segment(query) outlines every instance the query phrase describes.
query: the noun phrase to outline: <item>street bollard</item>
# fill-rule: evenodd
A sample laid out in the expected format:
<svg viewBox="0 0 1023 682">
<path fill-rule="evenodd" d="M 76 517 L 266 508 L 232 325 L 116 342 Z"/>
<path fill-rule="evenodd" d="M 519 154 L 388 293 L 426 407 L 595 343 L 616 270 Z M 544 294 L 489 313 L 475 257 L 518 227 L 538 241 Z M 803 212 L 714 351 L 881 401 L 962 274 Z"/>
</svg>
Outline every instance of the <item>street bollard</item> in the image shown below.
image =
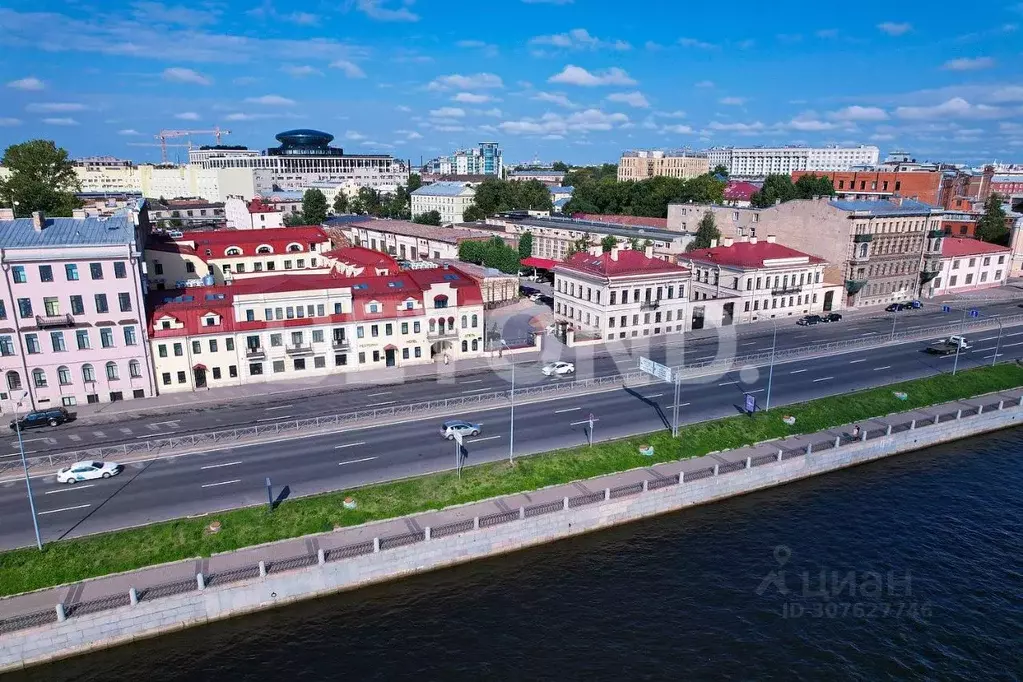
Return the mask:
<svg viewBox="0 0 1023 682">
<path fill-rule="evenodd" d="M 1023 406 L 1023 395 L 1021 395 L 1019 399 L 1017 404 L 1020 406 Z"/>
<path fill-rule="evenodd" d="M 474 516 L 473 528 L 474 530 L 478 530 L 480 526 L 479 525 L 479 518 L 477 515 L 475 518 Z"/>
<path fill-rule="evenodd" d="M 373 541 L 373 549 L 374 553 L 378 553 L 380 550 L 380 544 L 379 537 L 375 537 Z"/>
<path fill-rule="evenodd" d="M 317 550 L 317 560 L 319 565 L 325 565 L 325 553 L 322 548 Z"/>
<path fill-rule="evenodd" d="M 132 586 L 129 590 L 129 596 L 130 603 L 133 607 L 138 604 L 138 598 L 136 589 Z"/>
<path fill-rule="evenodd" d="M 752 468 L 752 457 L 748 456 L 746 460 L 746 467 L 744 468 L 748 469 Z"/>
<path fill-rule="evenodd" d="M 1000 411 L 1004 409 L 1004 400 L 1000 400 L 998 404 L 998 410 Z"/>
<path fill-rule="evenodd" d="M 893 428 L 891 424 L 888 424 L 886 430 L 886 436 L 890 436 L 892 433 L 892 428 Z"/>
<path fill-rule="evenodd" d="M 642 488 L 642 492 L 648 492 L 648 482 L 645 478 L 643 481 Z"/>
<path fill-rule="evenodd" d="M 937 425 L 939 422 L 940 418 L 940 414 L 936 414 L 934 417 L 933 422 L 933 424 Z"/>
<path fill-rule="evenodd" d="M 962 414 L 962 409 L 958 409 L 956 415 L 956 420 L 961 420 Z"/>
<path fill-rule="evenodd" d="M 606 501 L 610 500 L 610 488 L 605 488 L 604 493 L 604 500 Z"/>
<path fill-rule="evenodd" d="M 717 464 L 714 465 L 713 474 L 714 476 L 718 476 L 719 472 L 719 465 Z"/>
<path fill-rule="evenodd" d="M 783 451 L 782 449 L 778 449 L 777 456 L 777 462 L 781 462 L 783 458 Z"/>
<path fill-rule="evenodd" d="M 569 508 L 569 499 L 566 495 L 563 500 L 563 510 L 568 510 Z"/>
<path fill-rule="evenodd" d="M 261 560 L 258 564 L 259 572 L 259 577 L 266 577 L 267 573 L 265 561 Z"/>
<path fill-rule="evenodd" d="M 58 622 L 63 622 L 66 620 L 66 616 L 63 604 L 61 603 L 57 603 L 55 608 Z"/>
<path fill-rule="evenodd" d="M 910 425 L 910 430 L 915 430 L 916 419 L 913 420 L 911 420 Z"/>
<path fill-rule="evenodd" d="M 525 518 L 524 506 L 520 506 L 519 511 L 519 518 L 520 520 Z"/>
<path fill-rule="evenodd" d="M 201 572 L 196 574 L 197 590 L 201 590 L 205 589 L 205 582 L 203 574 Z"/>
<path fill-rule="evenodd" d="M 812 454 L 812 444 L 808 443 L 805 450 L 805 454 L 808 455 Z"/>
<path fill-rule="evenodd" d="M 679 485 L 683 484 L 685 480 L 684 476 L 685 472 L 684 471 L 680 471 L 679 476 Z"/>
<path fill-rule="evenodd" d="M 862 429 L 860 437 L 861 442 L 865 442 L 867 439 L 868 433 L 866 429 Z"/>
<path fill-rule="evenodd" d="M 982 414 L 984 409 L 984 407 L 983 405 L 979 405 L 977 414 L 978 416 Z"/>
<path fill-rule="evenodd" d="M 841 436 L 836 436 L 835 439 L 835 445 L 833 445 L 837 448 L 840 446 Z"/>
<path fill-rule="evenodd" d="M 424 530 L 424 541 L 430 541 L 431 539 L 431 527 L 425 527 Z"/>
</svg>

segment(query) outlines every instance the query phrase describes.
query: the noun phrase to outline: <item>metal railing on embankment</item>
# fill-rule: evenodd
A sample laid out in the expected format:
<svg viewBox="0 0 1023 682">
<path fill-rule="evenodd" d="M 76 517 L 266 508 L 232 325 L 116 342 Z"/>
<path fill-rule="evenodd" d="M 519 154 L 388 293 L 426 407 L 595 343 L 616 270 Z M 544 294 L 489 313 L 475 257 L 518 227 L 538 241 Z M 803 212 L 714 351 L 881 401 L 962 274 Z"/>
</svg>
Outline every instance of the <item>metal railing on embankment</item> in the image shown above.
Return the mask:
<svg viewBox="0 0 1023 682">
<path fill-rule="evenodd" d="M 939 412 L 929 419 L 892 422 L 882 428 L 864 429 L 858 437 L 836 436 L 811 442 L 800 448 L 778 448 L 776 452 L 752 456 L 732 462 L 722 462 L 666 476 L 653 469 L 647 471 L 651 478 L 602 490 L 474 517 L 390 536 L 377 536 L 372 539 L 317 551 L 206 574 L 198 573 L 191 578 L 137 588 L 80 602 L 54 604 L 52 608 L 0 619 L 0 635 L 11 632 L 97 612 L 154 600 L 174 595 L 218 587 L 292 570 L 335 562 L 435 540 L 456 534 L 465 533 L 617 499 L 634 496 L 675 485 L 681 485 L 817 453 L 951 421 L 956 421 L 1006 409 L 1023 407 L 1023 397 L 1008 404 L 1002 399 L 967 408 Z"/>
</svg>

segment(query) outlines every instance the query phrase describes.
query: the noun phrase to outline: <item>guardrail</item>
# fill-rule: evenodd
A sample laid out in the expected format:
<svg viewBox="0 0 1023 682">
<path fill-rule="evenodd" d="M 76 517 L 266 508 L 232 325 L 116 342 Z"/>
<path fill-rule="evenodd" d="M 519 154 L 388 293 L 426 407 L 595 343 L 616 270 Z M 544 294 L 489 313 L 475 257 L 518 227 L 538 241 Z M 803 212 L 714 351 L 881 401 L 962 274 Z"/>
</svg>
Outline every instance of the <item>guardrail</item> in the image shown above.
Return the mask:
<svg viewBox="0 0 1023 682">
<path fill-rule="evenodd" d="M 512 398 L 510 389 L 456 397 L 296 420 L 253 424 L 237 428 L 132 442 L 27 458 L 30 467 L 50 467 L 95 459 L 126 459 L 138 456 L 157 456 L 176 451 L 207 447 L 234 445 L 252 439 L 343 428 L 355 424 L 372 424 L 436 414 L 445 415 L 455 410 L 507 404 Z M 779 350 L 773 353 L 775 362 L 835 353 L 860 348 L 873 348 L 997 326 L 993 319 L 975 319 L 970 321 L 920 329 Z M 630 373 L 514 389 L 514 400 L 520 401 L 574 394 L 584 394 L 616 387 L 649 385 L 661 381 L 643 372 Z M 675 367 L 684 379 L 711 373 L 726 373 L 743 367 L 762 365 L 771 361 L 772 352 L 767 351 L 735 357 L 698 362 Z M 20 457 L 0 461 L 0 476 L 7 471 L 21 468 Z M 1022 314 L 1000 318 L 1003 325 L 1023 324 Z"/>
<path fill-rule="evenodd" d="M 447 536 L 480 530 L 495 526 L 641 494 L 674 485 L 683 485 L 707 478 L 727 475 L 740 471 L 813 454 L 910 430 L 918 430 L 929 426 L 1023 406 L 1023 398 L 1009 402 L 1001 399 L 973 407 L 939 413 L 928 419 L 889 423 L 883 428 L 864 430 L 858 436 L 830 436 L 795 449 L 780 448 L 775 452 L 722 463 L 670 476 L 648 471 L 653 477 L 639 482 L 606 488 L 602 491 L 586 493 L 462 520 L 416 531 L 381 537 L 284 559 L 270 560 L 205 575 L 199 572 L 192 578 L 147 587 L 69 604 L 56 604 L 53 608 L 0 619 L 0 635 L 91 613 L 155 600 L 163 597 L 227 585 L 271 574 L 363 556 L 419 543 L 427 543 Z"/>
</svg>

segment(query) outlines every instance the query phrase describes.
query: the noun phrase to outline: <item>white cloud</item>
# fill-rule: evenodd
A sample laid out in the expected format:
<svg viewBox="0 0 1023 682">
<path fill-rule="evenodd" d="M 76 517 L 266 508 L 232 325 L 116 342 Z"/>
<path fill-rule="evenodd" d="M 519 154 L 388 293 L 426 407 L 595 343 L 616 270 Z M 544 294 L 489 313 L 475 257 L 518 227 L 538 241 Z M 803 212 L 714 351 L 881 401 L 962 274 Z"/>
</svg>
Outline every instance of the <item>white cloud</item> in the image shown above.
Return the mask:
<svg viewBox="0 0 1023 682">
<path fill-rule="evenodd" d="M 254 113 L 236 112 L 227 115 L 224 120 L 231 121 L 251 121 L 275 119 L 286 118 L 302 118 L 294 114 L 280 113 Z"/>
<path fill-rule="evenodd" d="M 361 133 L 352 130 L 348 130 L 345 134 L 345 139 L 352 141 L 361 141 L 367 139 L 367 137 Z"/>
<path fill-rule="evenodd" d="M 404 113 L 409 113 L 413 110 L 409 107 L 404 105 L 399 105 L 395 107 L 395 110 Z"/>
<path fill-rule="evenodd" d="M 118 135 L 125 136 L 136 136 L 143 134 L 134 129 L 123 129 L 118 131 Z"/>
<path fill-rule="evenodd" d="M 188 27 L 212 23 L 216 21 L 219 12 L 196 10 L 183 6 L 168 6 L 158 2 L 141 2 L 131 2 L 132 13 L 138 20 L 150 22 L 157 24 L 175 24 Z"/>
<path fill-rule="evenodd" d="M 838 124 L 817 119 L 814 112 L 807 112 L 799 115 L 788 122 L 779 124 L 779 128 L 804 132 L 819 132 L 833 130 L 840 127 Z"/>
<path fill-rule="evenodd" d="M 541 91 L 532 96 L 532 100 L 547 102 L 569 109 L 573 109 L 578 108 L 578 105 L 573 102 L 566 96 L 560 93 L 551 93 Z"/>
<path fill-rule="evenodd" d="M 736 97 L 725 97 L 720 99 L 719 103 L 723 105 L 734 106 L 740 106 L 746 103 L 747 99 L 740 97 Z"/>
<path fill-rule="evenodd" d="M 678 40 L 678 44 L 684 47 L 690 47 L 700 49 L 718 49 L 718 46 L 712 43 L 706 42 L 692 38 L 685 37 Z"/>
<path fill-rule="evenodd" d="M 347 78 L 365 78 L 366 76 L 365 72 L 356 64 L 349 60 L 340 59 L 342 60 L 336 60 L 330 63 L 330 68 L 340 69 Z"/>
<path fill-rule="evenodd" d="M 319 23 L 319 17 L 315 14 L 304 12 L 294 12 L 283 17 L 284 20 L 298 25 L 315 25 Z"/>
<path fill-rule="evenodd" d="M 309 65 L 286 65 L 281 67 L 281 71 L 297 78 L 301 78 L 313 75 L 323 75 L 322 71 Z"/>
<path fill-rule="evenodd" d="M 465 116 L 465 110 L 457 107 L 442 107 L 429 112 L 431 116 L 437 118 L 461 118 Z"/>
<path fill-rule="evenodd" d="M 423 136 L 419 133 L 415 131 L 409 131 L 406 136 L 407 140 L 421 139 Z"/>
<path fill-rule="evenodd" d="M 879 142 L 886 141 L 890 141 L 896 138 L 894 135 L 885 133 L 878 133 L 870 136 L 868 140 Z"/>
<path fill-rule="evenodd" d="M 355 5 L 357 9 L 368 17 L 379 21 L 410 22 L 415 22 L 419 20 L 419 16 L 411 11 L 408 7 L 412 4 L 411 0 L 402 0 L 392 3 L 387 0 L 355 0 Z M 395 8 L 385 6 L 391 4 L 399 5 Z"/>
<path fill-rule="evenodd" d="M 440 132 L 463 132 L 465 129 L 465 127 L 460 125 L 454 124 L 445 124 L 441 125 L 437 125 L 433 126 L 433 129 Z"/>
<path fill-rule="evenodd" d="M 707 80 L 703 80 L 695 83 L 695 87 L 700 88 L 713 88 L 715 84 L 713 81 Z"/>
<path fill-rule="evenodd" d="M 427 90 L 439 91 L 456 89 L 462 90 L 498 89 L 503 87 L 503 80 L 498 76 L 491 73 L 479 73 L 469 75 L 455 74 L 439 77 L 430 82 L 427 86 Z"/>
<path fill-rule="evenodd" d="M 878 30 L 891 36 L 901 36 L 908 32 L 912 29 L 912 25 L 908 23 L 890 22 L 884 22 L 877 25 Z"/>
<path fill-rule="evenodd" d="M 660 51 L 666 48 L 662 45 L 653 41 L 646 41 L 644 45 L 645 49 L 652 51 Z"/>
<path fill-rule="evenodd" d="M 682 110 L 676 110 L 674 111 L 663 111 L 655 112 L 653 116 L 664 118 L 683 118 L 687 116 L 686 112 Z"/>
<path fill-rule="evenodd" d="M 86 110 L 88 108 L 84 105 L 79 103 L 34 103 L 26 106 L 26 110 L 30 112 L 43 113 L 73 112 Z"/>
<path fill-rule="evenodd" d="M 723 123 L 715 121 L 709 124 L 708 128 L 712 130 L 724 132 L 734 132 L 742 134 L 756 134 L 764 130 L 764 124 L 758 121 L 753 123 Z"/>
<path fill-rule="evenodd" d="M 562 71 L 549 78 L 548 82 L 590 87 L 608 85 L 635 85 L 636 81 L 630 77 L 623 69 L 615 67 L 602 71 L 590 72 L 583 68 L 573 65 L 567 65 Z"/>
<path fill-rule="evenodd" d="M 247 103 L 258 104 L 272 106 L 292 106 L 296 104 L 294 100 L 277 95 L 272 94 L 256 97 L 251 97 L 244 100 Z"/>
<path fill-rule="evenodd" d="M 866 107 L 854 105 L 827 114 L 830 119 L 841 121 L 882 121 L 888 119 L 888 115 L 883 109 L 876 107 Z"/>
<path fill-rule="evenodd" d="M 456 102 L 471 104 L 479 104 L 491 101 L 493 98 L 488 95 L 477 94 L 465 92 L 459 92 L 452 99 Z"/>
<path fill-rule="evenodd" d="M 997 89 L 989 95 L 989 100 L 996 103 L 1015 102 L 1023 102 L 1023 86 L 1005 86 Z"/>
<path fill-rule="evenodd" d="M 466 49 L 473 49 L 482 50 L 485 56 L 490 57 L 498 56 L 499 50 L 497 46 L 480 40 L 462 40 L 457 42 L 456 41 L 456 46 Z"/>
<path fill-rule="evenodd" d="M 615 93 L 608 95 L 606 99 L 613 102 L 625 104 L 638 108 L 646 108 L 650 106 L 649 102 L 641 92 L 635 91 L 626 93 Z"/>
<path fill-rule="evenodd" d="M 583 50 L 612 49 L 622 51 L 631 49 L 631 44 L 621 40 L 605 41 L 593 36 L 585 29 L 577 28 L 564 33 L 538 36 L 531 39 L 528 44 L 553 47 L 562 49 Z"/>
<path fill-rule="evenodd" d="M 1006 111 L 998 107 L 982 104 L 972 104 L 960 97 L 956 97 L 937 105 L 929 106 L 900 106 L 895 111 L 895 115 L 899 118 L 908 120 L 957 119 L 996 118 L 1006 115 Z"/>
<path fill-rule="evenodd" d="M 629 119 L 625 114 L 619 113 L 609 114 L 597 109 L 589 109 L 584 111 L 573 113 L 567 116 L 555 113 L 547 113 L 539 118 L 529 118 L 513 121 L 503 121 L 498 127 L 507 134 L 537 135 L 563 135 L 573 133 L 596 131 L 606 131 L 629 123 Z"/>
<path fill-rule="evenodd" d="M 6 127 L 19 125 L 21 124 L 21 120 L 14 118 L 8 117 L 0 118 L 0 127 Z"/>
<path fill-rule="evenodd" d="M 192 69 L 178 67 L 166 68 L 162 73 L 162 77 L 167 81 L 194 84 L 207 86 L 212 84 L 212 80 Z"/>
<path fill-rule="evenodd" d="M 662 128 L 662 133 L 679 134 L 691 134 L 695 131 L 688 125 L 677 124 L 675 125 L 667 125 Z"/>
<path fill-rule="evenodd" d="M 183 112 L 175 115 L 175 118 L 182 120 L 195 121 L 200 120 L 200 115 L 195 112 Z"/>
<path fill-rule="evenodd" d="M 60 126 L 76 126 L 80 124 L 75 119 L 68 117 L 62 117 L 58 118 L 44 118 L 43 123 Z"/>
<path fill-rule="evenodd" d="M 996 61 L 989 57 L 978 57 L 976 58 L 960 58 L 949 60 L 944 63 L 942 68 L 946 70 L 959 71 L 979 70 L 993 67 Z"/>
<path fill-rule="evenodd" d="M 45 87 L 44 83 L 39 79 L 32 76 L 8 82 L 6 85 L 11 88 L 28 91 L 34 91 L 43 90 Z"/>
</svg>

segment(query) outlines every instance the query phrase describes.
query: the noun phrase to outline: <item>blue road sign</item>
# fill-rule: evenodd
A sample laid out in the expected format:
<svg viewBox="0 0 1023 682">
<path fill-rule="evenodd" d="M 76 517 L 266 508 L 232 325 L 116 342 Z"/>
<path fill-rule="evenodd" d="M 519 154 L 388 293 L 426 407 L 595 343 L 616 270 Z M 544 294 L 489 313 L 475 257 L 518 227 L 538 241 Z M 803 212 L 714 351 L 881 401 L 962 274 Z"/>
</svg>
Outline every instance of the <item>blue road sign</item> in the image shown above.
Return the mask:
<svg viewBox="0 0 1023 682">
<path fill-rule="evenodd" d="M 951 307 L 947 305 L 943 305 L 942 308 L 942 312 L 946 313 L 951 312 Z"/>
<path fill-rule="evenodd" d="M 977 310 L 971 310 L 969 314 L 971 318 L 972 317 L 975 318 L 979 317 L 979 311 Z"/>
<path fill-rule="evenodd" d="M 755 411 L 756 407 L 756 400 L 755 396 L 750 394 L 746 394 L 745 399 L 745 408 L 747 412 L 751 414 Z"/>
</svg>

